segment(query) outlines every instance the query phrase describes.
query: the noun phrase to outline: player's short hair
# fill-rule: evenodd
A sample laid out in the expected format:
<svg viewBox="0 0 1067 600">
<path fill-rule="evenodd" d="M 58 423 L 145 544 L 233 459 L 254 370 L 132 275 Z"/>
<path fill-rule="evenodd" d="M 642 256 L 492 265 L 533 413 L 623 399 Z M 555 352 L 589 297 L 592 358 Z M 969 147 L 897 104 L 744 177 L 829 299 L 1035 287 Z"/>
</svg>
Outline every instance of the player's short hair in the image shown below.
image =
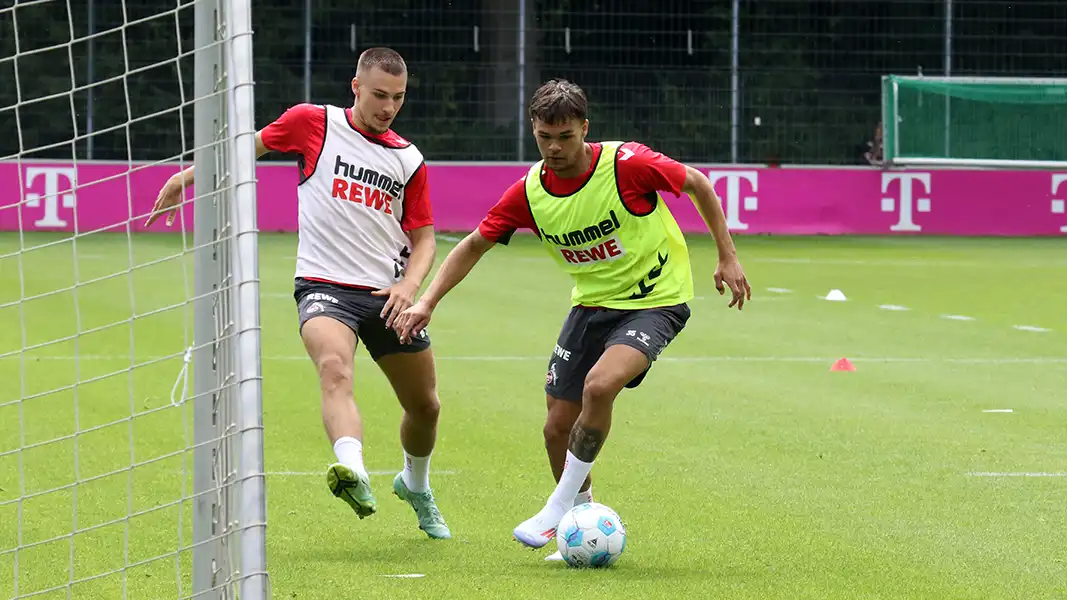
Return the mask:
<svg viewBox="0 0 1067 600">
<path fill-rule="evenodd" d="M 375 47 L 368 49 L 361 53 L 360 57 L 357 64 L 357 74 L 365 73 L 374 68 L 379 68 L 389 74 L 398 76 L 407 73 L 406 63 L 400 54 L 391 48 L 383 47 Z"/>
<path fill-rule="evenodd" d="M 529 109 L 529 115 L 531 119 L 550 125 L 558 125 L 573 119 L 586 120 L 588 110 L 588 101 L 584 92 L 578 85 L 564 79 L 552 79 L 536 90 L 531 99 Z"/>
</svg>

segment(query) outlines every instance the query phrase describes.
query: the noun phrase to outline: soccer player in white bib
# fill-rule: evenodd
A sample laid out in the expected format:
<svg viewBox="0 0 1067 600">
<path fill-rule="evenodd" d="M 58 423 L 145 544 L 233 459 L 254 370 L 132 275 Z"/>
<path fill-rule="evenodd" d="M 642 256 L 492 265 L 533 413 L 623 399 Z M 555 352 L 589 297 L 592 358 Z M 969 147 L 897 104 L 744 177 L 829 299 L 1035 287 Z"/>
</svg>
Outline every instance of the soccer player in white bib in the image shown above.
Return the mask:
<svg viewBox="0 0 1067 600">
<path fill-rule="evenodd" d="M 391 325 L 396 316 L 410 306 L 433 264 L 436 250 L 425 163 L 418 148 L 389 129 L 405 99 L 408 72 L 402 56 L 388 48 L 370 48 L 361 54 L 351 86 L 356 100 L 351 108 L 303 103 L 294 106 L 255 135 L 257 157 L 275 151 L 298 156 L 299 235 L 294 292 L 302 341 L 319 375 L 323 425 L 338 461 L 328 467 L 326 477 L 330 491 L 349 505 L 361 519 L 376 512 L 377 506 L 363 458 L 361 417 L 353 396 L 353 359 L 359 340 L 390 382 L 403 409 L 400 435 L 404 453 L 404 468 L 393 480 L 393 492 L 415 510 L 420 528 L 432 539 L 449 539 L 452 535 L 438 508 L 429 483 L 429 462 L 435 444 L 439 407 L 434 360 L 428 335 L 419 335 L 411 344 L 401 344 Z M 193 166 L 172 177 L 162 189 L 147 224 L 167 213 L 167 225 L 172 223 L 181 198 L 181 190 L 193 182 Z"/>
</svg>

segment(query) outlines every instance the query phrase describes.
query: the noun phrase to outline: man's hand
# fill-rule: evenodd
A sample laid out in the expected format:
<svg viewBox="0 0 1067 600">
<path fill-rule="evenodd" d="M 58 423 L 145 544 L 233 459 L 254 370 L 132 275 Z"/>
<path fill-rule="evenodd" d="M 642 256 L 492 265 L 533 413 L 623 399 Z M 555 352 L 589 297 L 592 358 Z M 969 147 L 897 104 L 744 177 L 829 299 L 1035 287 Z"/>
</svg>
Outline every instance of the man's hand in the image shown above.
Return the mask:
<svg viewBox="0 0 1067 600">
<path fill-rule="evenodd" d="M 375 296 L 388 296 L 388 300 L 379 315 L 386 320 L 385 324 L 387 328 L 391 328 L 394 323 L 394 319 L 407 309 L 412 306 L 419 286 L 417 284 L 405 279 L 390 287 L 385 289 L 373 291 L 371 294 Z"/>
<path fill-rule="evenodd" d="M 194 184 L 195 176 L 195 164 L 170 177 L 159 193 L 151 213 L 145 223 L 146 227 L 151 225 L 163 215 L 167 213 L 166 226 L 170 227 L 173 223 L 177 214 L 181 200 L 182 190 Z M 262 131 L 255 133 L 255 150 L 257 158 L 269 152 L 262 138 Z"/>
<path fill-rule="evenodd" d="M 429 304 L 422 300 L 408 308 L 399 314 L 393 325 L 394 330 L 397 332 L 400 342 L 406 344 L 410 342 L 412 337 L 420 334 L 430 322 L 432 315 L 433 309 Z"/>
<path fill-rule="evenodd" d="M 182 173 L 177 173 L 169 178 L 165 185 L 160 190 L 150 215 L 145 223 L 145 227 L 150 226 L 166 212 L 167 218 L 165 222 L 166 226 L 170 227 L 174 222 L 181 199 L 182 194 L 184 178 Z"/>
<path fill-rule="evenodd" d="M 421 334 L 429 323 L 434 309 L 445 295 L 463 279 L 486 252 L 495 245 L 481 236 L 477 229 L 460 242 L 449 252 L 431 283 L 418 302 L 405 308 L 392 322 L 392 327 L 397 334 L 401 343 L 410 343 L 412 337 Z M 420 251 L 417 245 L 415 252 Z M 413 252 L 412 261 L 416 258 Z"/>
<path fill-rule="evenodd" d="M 732 293 L 732 299 L 727 308 L 731 308 L 737 305 L 738 310 L 742 310 L 744 302 L 751 299 L 751 287 L 745 276 L 742 268 L 735 255 L 727 258 L 720 258 L 719 262 L 714 275 L 715 287 L 722 296 L 725 292 L 724 283 L 729 287 Z"/>
</svg>

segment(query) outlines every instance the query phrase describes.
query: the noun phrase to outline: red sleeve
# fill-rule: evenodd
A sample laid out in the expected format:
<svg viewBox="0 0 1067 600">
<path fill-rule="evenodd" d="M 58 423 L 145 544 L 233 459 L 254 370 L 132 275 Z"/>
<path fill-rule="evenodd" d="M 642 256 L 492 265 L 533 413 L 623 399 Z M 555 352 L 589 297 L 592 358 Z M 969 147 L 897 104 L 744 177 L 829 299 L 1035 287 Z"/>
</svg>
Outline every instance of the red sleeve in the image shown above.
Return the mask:
<svg viewBox="0 0 1067 600">
<path fill-rule="evenodd" d="M 426 164 L 422 163 L 418 168 L 404 188 L 403 213 L 401 220 L 401 227 L 406 232 L 433 224 L 432 209 L 430 199 Z"/>
<path fill-rule="evenodd" d="M 652 209 L 646 195 L 666 190 L 676 196 L 681 195 L 686 177 L 686 166 L 638 142 L 629 142 L 622 145 L 618 151 L 616 172 L 625 202 L 635 213 L 642 214 Z"/>
<path fill-rule="evenodd" d="M 273 151 L 300 155 L 302 172 L 305 178 L 313 173 L 324 144 L 326 116 L 324 107 L 306 103 L 302 103 L 291 107 L 262 130 L 262 139 L 266 148 Z"/>
<path fill-rule="evenodd" d="M 490 210 L 478 227 L 479 233 L 486 239 L 492 242 L 506 245 L 516 230 L 524 228 L 537 232 L 536 225 L 531 214 L 525 191 L 525 177 L 510 185 L 498 202 Z"/>
</svg>

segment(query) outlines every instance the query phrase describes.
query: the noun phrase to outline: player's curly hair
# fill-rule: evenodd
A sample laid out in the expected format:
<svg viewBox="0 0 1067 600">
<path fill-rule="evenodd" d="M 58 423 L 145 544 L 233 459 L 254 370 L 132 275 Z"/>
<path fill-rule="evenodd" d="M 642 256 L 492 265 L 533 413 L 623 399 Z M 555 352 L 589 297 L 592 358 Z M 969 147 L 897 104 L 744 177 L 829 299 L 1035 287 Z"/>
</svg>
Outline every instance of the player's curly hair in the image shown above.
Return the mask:
<svg viewBox="0 0 1067 600">
<path fill-rule="evenodd" d="M 531 99 L 529 107 L 529 116 L 533 120 L 552 125 L 558 125 L 573 119 L 583 120 L 587 119 L 588 101 L 584 92 L 579 86 L 565 79 L 552 79 L 536 90 Z"/>
<path fill-rule="evenodd" d="M 397 76 L 407 73 L 406 63 L 400 54 L 391 48 L 383 47 L 375 47 L 368 49 L 361 53 L 360 57 L 357 64 L 357 74 L 365 73 L 374 68 L 379 68 L 389 74 Z"/>
</svg>

